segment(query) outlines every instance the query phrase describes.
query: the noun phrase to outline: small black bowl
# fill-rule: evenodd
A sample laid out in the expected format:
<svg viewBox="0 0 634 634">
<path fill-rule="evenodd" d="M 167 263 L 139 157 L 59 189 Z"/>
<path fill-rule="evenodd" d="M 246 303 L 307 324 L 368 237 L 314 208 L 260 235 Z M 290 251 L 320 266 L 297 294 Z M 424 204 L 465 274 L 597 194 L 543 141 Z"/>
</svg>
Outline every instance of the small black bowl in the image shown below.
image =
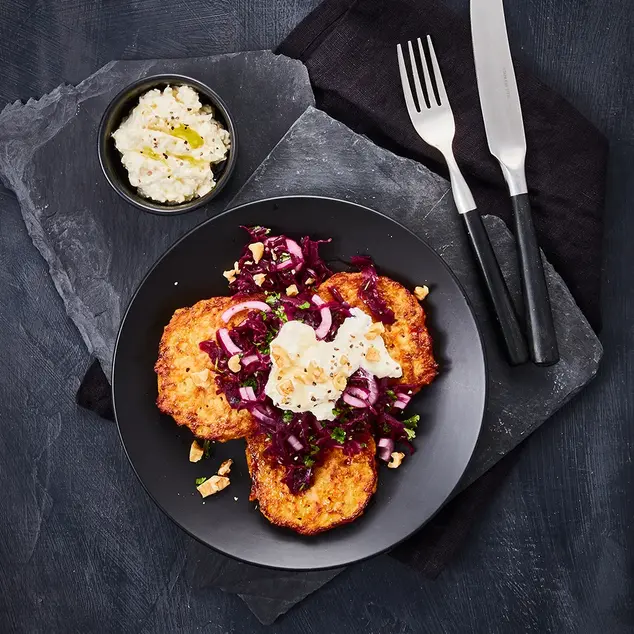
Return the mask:
<svg viewBox="0 0 634 634">
<path fill-rule="evenodd" d="M 193 210 L 207 203 L 218 195 L 226 184 L 235 168 L 237 156 L 237 136 L 234 123 L 223 100 L 210 88 L 197 80 L 181 75 L 165 74 L 148 77 L 137 81 L 123 89 L 108 105 L 99 125 L 98 136 L 98 153 L 101 166 L 108 182 L 121 197 L 139 208 L 152 213 L 164 215 L 178 214 Z M 201 102 L 212 106 L 214 110 L 214 117 L 230 132 L 231 146 L 226 160 L 212 167 L 217 185 L 209 193 L 186 202 L 173 204 L 156 202 L 140 195 L 136 188 L 130 184 L 127 172 L 121 161 L 121 156 L 115 146 L 112 134 L 137 104 L 142 95 L 154 88 L 163 88 L 169 85 L 174 86 L 187 85 L 192 87 L 199 95 Z"/>
</svg>

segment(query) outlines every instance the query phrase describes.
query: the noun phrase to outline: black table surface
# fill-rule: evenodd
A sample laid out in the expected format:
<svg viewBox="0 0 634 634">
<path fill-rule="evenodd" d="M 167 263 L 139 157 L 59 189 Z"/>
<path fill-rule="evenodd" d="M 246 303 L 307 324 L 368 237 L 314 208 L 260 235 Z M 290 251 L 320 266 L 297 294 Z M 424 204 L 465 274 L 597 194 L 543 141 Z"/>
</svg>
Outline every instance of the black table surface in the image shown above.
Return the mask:
<svg viewBox="0 0 634 634">
<path fill-rule="evenodd" d="M 184 563 L 174 545 L 186 538 L 174 527 L 170 543 L 152 543 L 154 525 L 169 521 L 156 509 L 133 478 L 112 425 L 76 408 L 72 397 L 90 357 L 63 308 L 42 260 L 27 234 L 13 194 L 0 188 L 0 589 L 0 631 L 33 632 L 282 632 L 286 633 L 549 632 L 634 632 L 633 554 L 634 476 L 634 249 L 630 248 L 634 227 L 634 113 L 631 82 L 634 75 L 634 4 L 629 0 L 506 0 L 507 19 L 514 56 L 565 96 L 609 137 L 611 146 L 605 237 L 602 340 L 606 354 L 597 380 L 530 439 L 510 477 L 484 517 L 478 521 L 460 554 L 436 580 L 428 580 L 386 556 L 352 567 L 268 628 L 260 625 L 239 597 L 212 589 L 193 589 L 182 573 Z M 3 0 L 0 5 L 0 104 L 40 95 L 63 82 L 76 83 L 113 58 L 180 57 L 274 47 L 319 0 Z M 75 519 L 109 493 L 95 483 L 90 458 L 96 451 L 110 454 L 110 477 L 127 491 L 121 524 L 97 515 L 90 533 L 79 529 Z M 133 540 L 148 542 L 148 560 L 139 561 L 134 575 L 118 561 Z M 466 16 L 468 0 L 444 0 Z"/>
</svg>

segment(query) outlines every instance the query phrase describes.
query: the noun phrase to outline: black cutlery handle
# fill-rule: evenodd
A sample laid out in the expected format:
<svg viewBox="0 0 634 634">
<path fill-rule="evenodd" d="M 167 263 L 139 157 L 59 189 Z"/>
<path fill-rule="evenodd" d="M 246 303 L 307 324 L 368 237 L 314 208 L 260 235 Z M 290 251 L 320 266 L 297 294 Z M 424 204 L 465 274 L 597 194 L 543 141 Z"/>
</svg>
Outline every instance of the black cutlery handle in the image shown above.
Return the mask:
<svg viewBox="0 0 634 634">
<path fill-rule="evenodd" d="M 475 255 L 491 301 L 505 344 L 509 361 L 513 365 L 518 365 L 528 361 L 528 353 L 525 342 L 511 298 L 492 247 L 481 217 L 477 209 L 462 214 L 471 243 Z"/>
<path fill-rule="evenodd" d="M 520 269 L 525 307 L 527 335 L 531 357 L 535 364 L 547 366 L 556 363 L 559 359 L 559 354 L 551 307 L 539 247 L 533 222 L 528 193 L 511 196 L 515 222 L 515 232 L 518 245 Z"/>
</svg>

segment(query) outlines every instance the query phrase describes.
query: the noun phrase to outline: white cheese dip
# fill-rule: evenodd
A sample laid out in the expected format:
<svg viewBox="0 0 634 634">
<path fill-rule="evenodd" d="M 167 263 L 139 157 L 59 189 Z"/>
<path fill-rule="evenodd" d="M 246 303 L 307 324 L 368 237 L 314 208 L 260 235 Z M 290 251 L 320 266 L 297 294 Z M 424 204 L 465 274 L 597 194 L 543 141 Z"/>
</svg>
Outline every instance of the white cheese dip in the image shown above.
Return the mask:
<svg viewBox="0 0 634 634">
<path fill-rule="evenodd" d="M 403 376 L 401 366 L 390 357 L 383 339 L 371 318 L 358 308 L 351 308 L 352 316 L 345 319 L 332 342 L 318 341 L 313 328 L 301 321 L 290 321 L 284 324 L 271 343 L 271 372 L 264 391 L 277 407 L 295 412 L 310 412 L 319 420 L 335 420 L 333 408 L 345 389 L 350 376 L 361 367 L 378 378 Z"/>
<path fill-rule="evenodd" d="M 142 196 L 159 202 L 180 203 L 205 194 L 212 190 L 216 185 L 211 166 L 224 160 L 230 146 L 230 134 L 214 119 L 211 106 L 201 104 L 197 92 L 189 86 L 168 86 L 163 90 L 153 89 L 141 96 L 138 104 L 112 135 L 132 186 L 136 187 Z"/>
</svg>

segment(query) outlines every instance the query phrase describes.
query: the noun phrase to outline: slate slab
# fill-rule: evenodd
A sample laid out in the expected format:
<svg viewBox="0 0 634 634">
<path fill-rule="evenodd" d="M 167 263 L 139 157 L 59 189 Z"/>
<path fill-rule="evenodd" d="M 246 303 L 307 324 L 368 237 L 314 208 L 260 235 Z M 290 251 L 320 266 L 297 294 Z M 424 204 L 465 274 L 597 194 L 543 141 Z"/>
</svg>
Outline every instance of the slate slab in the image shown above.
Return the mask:
<svg viewBox="0 0 634 634">
<path fill-rule="evenodd" d="M 141 214 L 123 205 L 102 179 L 94 154 L 73 152 L 80 135 L 96 127 L 100 110 L 119 87 L 149 72 L 189 72 L 214 85 L 201 74 L 199 59 L 196 71 L 180 68 L 180 62 L 118 62 L 102 70 L 75 89 L 62 88 L 34 103 L 9 106 L 0 116 L 0 175 L 16 192 L 33 241 L 44 255 L 68 311 L 90 347 L 108 370 L 116 330 L 123 308 L 143 273 L 169 244 L 196 223 L 220 210 L 226 196 L 201 213 L 167 219 Z M 529 366 L 510 370 L 499 353 L 493 328 L 446 181 L 417 164 L 384 151 L 316 109 L 309 107 L 272 151 L 230 204 L 238 204 L 265 197 L 303 193 L 326 195 L 365 204 L 395 218 L 425 238 L 451 266 L 468 293 L 483 332 L 491 374 L 490 397 L 483 433 L 463 486 L 474 480 L 532 431 L 595 375 L 602 348 L 558 275 L 546 265 L 563 360 L 555 368 L 540 369 Z M 339 571 L 305 574 L 274 573 L 230 561 L 192 541 L 188 560 L 197 562 L 186 571 L 194 587 L 216 586 L 240 594 L 262 622 L 269 622 L 333 577 Z M 519 301 L 513 241 L 502 221 L 487 217 L 486 224 L 511 289 Z M 225 74 L 219 67 L 237 63 L 238 56 L 221 56 L 208 63 L 220 79 Z M 292 105 L 296 117 L 312 99 L 297 77 L 300 96 Z M 248 149 L 243 141 L 241 158 L 252 156 L 252 164 L 260 159 L 260 149 Z M 275 67 L 281 59 L 257 52 L 264 67 Z M 291 115 L 278 125 L 279 139 L 291 123 Z M 218 89 L 232 107 L 228 78 L 225 92 Z M 230 192 L 234 193 L 241 181 L 237 177 Z M 277 140 L 268 137 L 270 151 Z"/>
<path fill-rule="evenodd" d="M 176 60 L 116 61 L 108 64 L 77 86 L 61 86 L 38 100 L 9 105 L 0 114 L 0 175 L 4 183 L 16 193 L 31 237 L 47 262 L 56 287 L 90 351 L 98 357 L 106 371 L 110 371 L 112 346 L 123 312 L 133 292 L 145 273 L 165 249 L 190 228 L 222 210 L 298 117 L 314 100 L 305 67 L 299 62 L 267 51 L 260 51 Z M 162 73 L 176 73 L 193 76 L 220 93 L 235 120 L 239 141 L 238 162 L 232 179 L 219 197 L 203 209 L 180 216 L 163 217 L 147 214 L 123 202 L 107 183 L 98 164 L 96 144 L 97 125 L 108 103 L 122 88 L 141 77 Z"/>
<path fill-rule="evenodd" d="M 549 368 L 540 368 L 531 364 L 510 369 L 504 358 L 470 252 L 462 221 L 456 211 L 448 182 L 414 161 L 402 158 L 377 146 L 319 110 L 311 107 L 301 117 L 232 202 L 240 204 L 267 197 L 303 194 L 323 195 L 352 201 L 375 209 L 399 221 L 428 242 L 445 260 L 461 282 L 472 305 L 483 335 L 489 375 L 489 395 L 483 428 L 475 453 L 460 488 L 464 488 L 487 470 L 531 433 L 595 376 L 602 353 L 601 344 L 574 301 L 562 279 L 544 258 L 544 264 L 554 314 L 561 359 L 558 364 Z M 522 307 L 514 241 L 504 222 L 494 216 L 486 216 L 485 223 L 503 273 L 517 304 Z"/>
</svg>

